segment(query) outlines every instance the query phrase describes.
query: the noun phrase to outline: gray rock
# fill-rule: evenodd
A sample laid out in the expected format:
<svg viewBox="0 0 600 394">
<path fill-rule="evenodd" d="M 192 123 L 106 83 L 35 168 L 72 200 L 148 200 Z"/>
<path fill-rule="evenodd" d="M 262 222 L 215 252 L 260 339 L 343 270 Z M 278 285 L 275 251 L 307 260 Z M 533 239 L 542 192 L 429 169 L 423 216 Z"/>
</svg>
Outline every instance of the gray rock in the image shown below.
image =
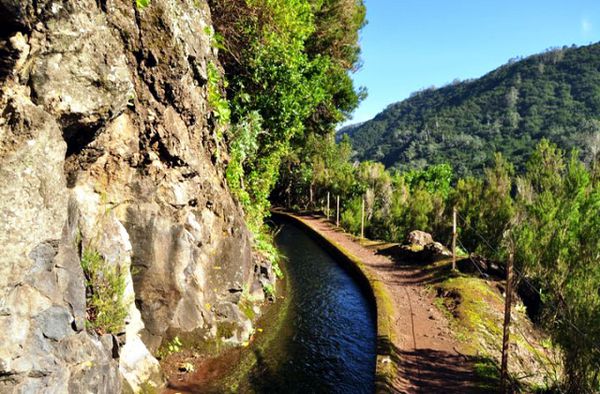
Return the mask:
<svg viewBox="0 0 600 394">
<path fill-rule="evenodd" d="M 101 342 L 82 332 L 78 334 L 69 336 L 60 342 L 58 349 L 58 353 L 64 361 L 73 366 L 70 370 L 70 376 L 68 382 L 69 392 L 74 393 L 111 393 L 120 392 L 121 387 L 118 369 L 118 363 L 112 359 L 112 351 L 103 346 Z M 109 342 L 112 348 L 112 337 Z"/>
<path fill-rule="evenodd" d="M 440 243 L 434 241 L 431 235 L 422 231 L 416 230 L 409 233 L 404 244 L 400 245 L 393 245 L 379 252 L 391 256 L 397 263 L 429 263 L 453 256 L 448 249 Z"/>
<path fill-rule="evenodd" d="M 52 259 L 56 256 L 57 252 L 58 245 L 58 241 L 56 242 L 44 242 L 38 245 L 29 253 L 29 257 L 35 261 L 30 271 L 31 274 L 42 273 L 46 273 L 46 274 L 52 270 Z"/>
<path fill-rule="evenodd" d="M 105 122 L 123 111 L 134 92 L 122 45 L 112 32 L 103 13 L 99 12 L 94 3 L 75 2 L 59 6 L 70 8 L 64 13 L 57 13 L 58 17 L 48 18 L 46 30 L 40 34 L 33 34 L 41 43 L 35 56 L 31 76 L 31 83 L 36 104 L 43 105 L 45 109 L 59 119 L 68 134 L 66 138 L 76 138 L 91 139 L 90 135 L 76 136 L 77 133 L 89 133 L 94 131 Z"/>
<path fill-rule="evenodd" d="M 47 338 L 55 340 L 59 340 L 72 333 L 72 329 L 71 324 L 73 320 L 72 316 L 66 308 L 57 306 L 50 307 L 36 317 L 42 331 L 43 335 Z"/>
<path fill-rule="evenodd" d="M 423 247 L 434 242 L 431 234 L 418 230 L 414 230 L 409 233 L 406 240 L 406 244 L 411 245 L 415 245 Z"/>
<path fill-rule="evenodd" d="M 433 242 L 426 245 L 423 251 L 426 257 L 434 261 L 445 259 L 452 257 L 452 252 L 447 248 L 438 242 Z"/>
<path fill-rule="evenodd" d="M 0 212 L 0 338 L 1 392 L 120 392 L 122 377 L 128 390 L 139 392 L 144 385 L 160 389 L 163 382 L 158 363 L 152 354 L 168 336 L 185 334 L 214 339 L 219 327 L 231 334 L 227 339 L 236 345 L 248 339 L 253 324 L 239 310 L 242 289 L 259 287 L 275 281 L 271 268 L 262 264 L 255 273 L 251 252 L 251 238 L 243 219 L 243 212 L 228 191 L 223 176 L 228 154 L 224 141 L 216 141 L 206 98 L 207 63 L 219 64 L 205 29 L 210 25 L 210 11 L 205 0 L 155 1 L 140 13 L 131 2 L 0 0 L 0 22 L 10 34 L 0 38 L 0 48 L 10 48 L 8 56 L 0 61 Z M 125 338 L 118 347 L 113 336 L 98 338 L 84 330 L 86 313 L 85 280 L 79 259 L 82 247 L 94 247 L 125 276 L 129 304 Z"/>
</svg>

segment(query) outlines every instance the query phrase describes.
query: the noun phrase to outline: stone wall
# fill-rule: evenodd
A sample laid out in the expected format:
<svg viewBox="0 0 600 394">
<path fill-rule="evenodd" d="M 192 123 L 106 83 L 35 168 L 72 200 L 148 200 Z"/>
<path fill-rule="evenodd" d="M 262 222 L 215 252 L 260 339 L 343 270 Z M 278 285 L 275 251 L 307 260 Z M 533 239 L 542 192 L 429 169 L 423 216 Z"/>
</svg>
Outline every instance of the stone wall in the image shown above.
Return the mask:
<svg viewBox="0 0 600 394">
<path fill-rule="evenodd" d="M 243 290 L 257 287 L 257 269 L 252 262 L 251 241 L 241 210 L 229 194 L 223 173 L 227 155 L 226 143 L 217 139 L 207 99 L 207 64 L 219 65 L 211 41 L 210 13 L 205 0 L 152 0 L 150 6 L 139 10 L 135 1 L 96 1 L 0 0 L 0 343 L 0 392 L 106 392 L 135 391 L 164 382 L 154 353 L 175 334 L 207 341 L 215 340 L 220 322 L 234 327 L 227 341 L 244 342 L 251 333 L 251 323 L 237 308 Z M 101 335 L 86 329 L 86 286 L 79 258 L 86 247 L 99 251 L 105 261 L 125 273 L 129 311 L 125 332 Z"/>
</svg>

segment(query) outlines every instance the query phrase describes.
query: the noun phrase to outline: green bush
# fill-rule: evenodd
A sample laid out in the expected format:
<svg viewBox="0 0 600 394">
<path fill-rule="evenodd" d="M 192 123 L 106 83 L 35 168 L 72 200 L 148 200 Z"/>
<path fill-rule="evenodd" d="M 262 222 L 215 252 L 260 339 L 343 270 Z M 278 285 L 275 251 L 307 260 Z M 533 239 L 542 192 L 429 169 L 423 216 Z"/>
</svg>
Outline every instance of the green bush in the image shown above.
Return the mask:
<svg viewBox="0 0 600 394">
<path fill-rule="evenodd" d="M 149 6 L 150 2 L 150 0 L 136 0 L 136 5 L 138 9 L 143 9 Z"/>
<path fill-rule="evenodd" d="M 361 209 L 362 201 L 361 197 L 355 197 L 347 203 L 345 208 L 342 212 L 340 220 L 340 224 L 349 231 L 353 234 L 357 235 L 360 233 L 361 225 Z"/>
<path fill-rule="evenodd" d="M 300 0 L 279 1 L 265 0 L 208 0 L 216 30 L 215 45 L 220 47 L 220 60 L 224 68 L 226 80 L 222 85 L 226 90 L 231 110 L 229 114 L 223 97 L 217 94 L 214 72 L 209 68 L 209 102 L 213 108 L 230 115 L 232 126 L 228 141 L 232 155 L 227 170 L 228 184 L 243 206 L 248 224 L 254 234 L 258 235 L 271 206 L 269 198 L 278 180 L 282 164 L 313 134 L 324 134 L 333 132 L 336 123 L 345 119 L 362 96 L 356 92 L 348 73 L 358 62 L 358 31 L 364 23 L 365 10 L 361 0 L 328 0 L 324 1 Z"/>
<path fill-rule="evenodd" d="M 157 357 L 164 358 L 172 354 L 178 353 L 182 350 L 183 346 L 182 342 L 178 336 L 175 336 L 169 341 L 165 344 L 163 344 L 157 352 Z"/>
<path fill-rule="evenodd" d="M 128 312 L 128 303 L 125 299 L 126 279 L 125 273 L 120 271 L 120 267 L 108 264 L 102 256 L 95 250 L 88 247 L 83 250 L 81 260 L 81 264 L 86 280 L 86 299 L 87 327 L 95 331 L 99 334 L 110 333 L 116 334 L 122 332 Z"/>
<path fill-rule="evenodd" d="M 255 249 L 269 260 L 276 276 L 280 279 L 284 277 L 283 273 L 278 263 L 287 257 L 274 245 L 274 232 L 264 225 L 261 230 L 255 237 Z"/>
</svg>

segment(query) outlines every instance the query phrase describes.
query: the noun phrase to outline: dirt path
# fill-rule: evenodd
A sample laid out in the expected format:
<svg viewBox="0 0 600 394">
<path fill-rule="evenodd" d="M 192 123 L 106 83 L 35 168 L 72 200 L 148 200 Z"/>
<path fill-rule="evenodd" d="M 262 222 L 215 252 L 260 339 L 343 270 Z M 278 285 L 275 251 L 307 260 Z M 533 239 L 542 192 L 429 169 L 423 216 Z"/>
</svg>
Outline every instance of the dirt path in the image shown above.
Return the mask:
<svg viewBox="0 0 600 394">
<path fill-rule="evenodd" d="M 483 392 L 478 387 L 479 380 L 473 371 L 473 363 L 465 356 L 459 353 L 460 344 L 455 340 L 446 318 L 433 304 L 435 297 L 426 285 L 434 283 L 436 279 L 434 272 L 428 271 L 418 266 L 397 264 L 385 256 L 378 254 L 376 244 L 361 245 L 357 239 L 343 232 L 321 217 L 301 216 L 302 220 L 317 231 L 338 243 L 356 257 L 384 283 L 394 302 L 396 339 L 393 348 L 396 363 L 399 367 L 391 392 L 456 393 Z"/>
</svg>

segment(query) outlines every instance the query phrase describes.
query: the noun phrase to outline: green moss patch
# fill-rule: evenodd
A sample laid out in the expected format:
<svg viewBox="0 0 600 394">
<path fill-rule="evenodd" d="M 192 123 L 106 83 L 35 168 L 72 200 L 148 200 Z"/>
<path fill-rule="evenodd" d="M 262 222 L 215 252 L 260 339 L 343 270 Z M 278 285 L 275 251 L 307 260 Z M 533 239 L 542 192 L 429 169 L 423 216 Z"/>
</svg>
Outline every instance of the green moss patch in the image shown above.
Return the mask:
<svg viewBox="0 0 600 394">
<path fill-rule="evenodd" d="M 504 298 L 499 289 L 499 283 L 459 274 L 453 277 L 447 276 L 431 289 L 438 295 L 433 304 L 449 319 L 455 337 L 463 344 L 462 349 L 467 354 L 478 358 L 474 365 L 476 373 L 482 378 L 482 382 L 498 382 L 501 358 L 504 312 Z M 559 357 L 555 350 L 547 346 L 546 336 L 532 324 L 526 314 L 525 308 L 517 301 L 517 306 L 513 305 L 510 340 L 509 371 L 515 383 L 527 391 L 552 386 L 560 374 L 559 369 Z"/>
</svg>

